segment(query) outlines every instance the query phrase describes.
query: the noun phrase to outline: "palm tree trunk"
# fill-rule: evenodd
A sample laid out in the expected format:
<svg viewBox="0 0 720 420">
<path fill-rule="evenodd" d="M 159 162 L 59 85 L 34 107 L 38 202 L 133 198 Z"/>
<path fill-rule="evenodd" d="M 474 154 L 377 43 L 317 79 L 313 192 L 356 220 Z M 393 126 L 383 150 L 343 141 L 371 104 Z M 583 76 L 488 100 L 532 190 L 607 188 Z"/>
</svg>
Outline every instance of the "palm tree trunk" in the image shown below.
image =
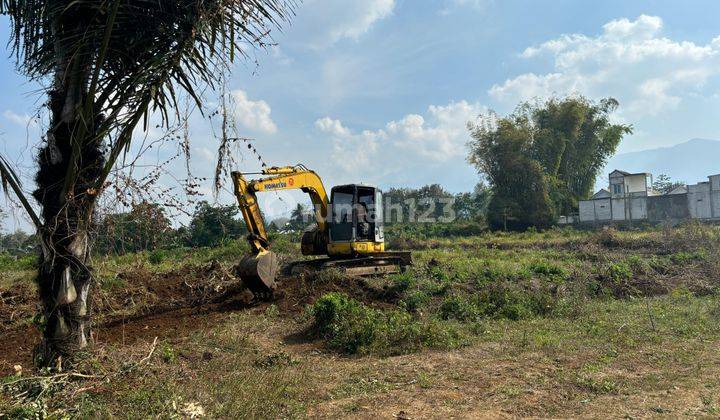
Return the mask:
<svg viewBox="0 0 720 420">
<path fill-rule="evenodd" d="M 88 66 L 82 62 L 82 54 L 65 54 L 57 50 L 58 58 L 53 89 L 49 92 L 50 125 L 45 142 L 38 155 L 39 169 L 36 178 L 37 189 L 33 194 L 41 206 L 44 226 L 40 233 L 42 244 L 37 281 L 45 324 L 43 331 L 43 340 L 36 353 L 40 365 L 52 365 L 63 359 L 73 359 L 79 349 L 86 347 L 90 339 L 91 288 L 92 276 L 88 266 L 90 251 L 90 233 L 95 195 L 92 189 L 104 162 L 98 142 L 93 140 L 95 127 L 99 121 L 99 117 L 83 118 L 84 101 L 89 99 L 87 94 Z"/>
</svg>

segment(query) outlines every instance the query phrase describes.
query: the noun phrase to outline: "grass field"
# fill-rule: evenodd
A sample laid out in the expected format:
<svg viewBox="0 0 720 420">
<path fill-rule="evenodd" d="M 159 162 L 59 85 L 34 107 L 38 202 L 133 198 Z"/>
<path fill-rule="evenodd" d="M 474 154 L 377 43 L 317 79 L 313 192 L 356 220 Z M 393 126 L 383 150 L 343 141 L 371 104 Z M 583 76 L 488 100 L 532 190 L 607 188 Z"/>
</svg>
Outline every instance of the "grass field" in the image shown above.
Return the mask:
<svg viewBox="0 0 720 420">
<path fill-rule="evenodd" d="M 692 224 L 678 228 L 628 232 L 557 230 L 517 234 L 489 233 L 455 237 L 446 230 L 391 229 L 391 247 L 412 250 L 415 263 L 407 272 L 382 278 L 353 278 L 334 271 L 283 278 L 275 301 L 253 304 L 232 273 L 232 265 L 247 249 L 243 242 L 212 249 L 163 251 L 96 259 L 97 283 L 95 345 L 74 373 L 34 372 L 29 352 L 37 338 L 31 260 L 0 260 L 0 289 L 3 338 L 0 349 L 3 390 L 0 411 L 10 417 L 50 416 L 143 418 L 152 417 L 266 418 L 339 417 L 420 418 L 525 416 L 556 417 L 637 417 L 720 416 L 720 227 Z M 275 248 L 286 262 L 298 257 L 298 245 L 288 237 L 276 237 Z"/>
</svg>

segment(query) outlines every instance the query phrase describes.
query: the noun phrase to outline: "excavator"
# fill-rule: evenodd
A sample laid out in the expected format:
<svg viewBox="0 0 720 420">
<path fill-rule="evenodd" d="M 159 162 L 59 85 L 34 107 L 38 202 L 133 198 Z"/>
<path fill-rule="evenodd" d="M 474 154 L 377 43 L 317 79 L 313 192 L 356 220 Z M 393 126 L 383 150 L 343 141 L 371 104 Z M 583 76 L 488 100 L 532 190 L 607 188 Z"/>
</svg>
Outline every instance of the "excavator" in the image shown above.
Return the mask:
<svg viewBox="0 0 720 420">
<path fill-rule="evenodd" d="M 232 172 L 234 192 L 249 233 L 247 237 L 252 253 L 244 257 L 236 267 L 236 272 L 254 294 L 265 298 L 270 297 L 277 287 L 277 278 L 280 268 L 278 257 L 272 250 L 264 220 L 258 201 L 257 193 L 298 189 L 309 195 L 314 207 L 315 223 L 304 231 L 301 238 L 301 253 L 306 256 L 321 256 L 321 258 L 299 261 L 294 264 L 313 270 L 336 268 L 351 275 L 362 276 L 382 275 L 403 271 L 412 263 L 411 252 L 389 252 L 385 250 L 382 193 L 377 187 L 363 184 L 352 184 L 333 187 L 329 196 L 318 174 L 300 164 L 293 166 L 273 167 L 250 173 Z M 246 180 L 245 175 L 262 175 L 257 180 Z"/>
</svg>

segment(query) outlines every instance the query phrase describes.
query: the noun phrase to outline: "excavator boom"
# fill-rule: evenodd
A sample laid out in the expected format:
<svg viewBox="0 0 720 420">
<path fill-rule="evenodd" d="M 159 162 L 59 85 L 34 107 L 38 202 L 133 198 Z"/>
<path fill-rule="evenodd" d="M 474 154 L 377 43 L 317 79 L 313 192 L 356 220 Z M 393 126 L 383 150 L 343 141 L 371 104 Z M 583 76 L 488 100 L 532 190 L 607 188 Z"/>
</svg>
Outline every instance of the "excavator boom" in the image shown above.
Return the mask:
<svg viewBox="0 0 720 420">
<path fill-rule="evenodd" d="M 258 202 L 256 193 L 260 192 L 299 189 L 309 194 L 314 207 L 315 218 L 320 232 L 327 232 L 327 221 L 329 201 L 328 196 L 321 179 L 317 174 L 301 165 L 296 166 L 274 167 L 263 170 L 261 174 L 269 177 L 257 180 L 247 181 L 241 172 L 232 172 L 235 191 L 241 212 L 250 233 L 248 239 L 253 252 L 260 253 L 269 249 L 269 242 L 264 220 Z"/>
</svg>

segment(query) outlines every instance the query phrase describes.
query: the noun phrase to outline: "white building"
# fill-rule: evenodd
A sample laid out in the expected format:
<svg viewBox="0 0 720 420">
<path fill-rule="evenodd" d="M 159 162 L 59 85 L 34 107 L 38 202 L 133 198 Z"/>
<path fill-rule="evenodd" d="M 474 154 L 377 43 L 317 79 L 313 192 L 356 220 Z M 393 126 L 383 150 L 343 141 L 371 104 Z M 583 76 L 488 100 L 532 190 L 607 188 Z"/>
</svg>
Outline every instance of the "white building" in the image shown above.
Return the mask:
<svg viewBox="0 0 720 420">
<path fill-rule="evenodd" d="M 585 223 L 615 222 L 648 220 L 654 222 L 692 218 L 699 219 L 720 219 L 720 174 L 711 176 L 708 181 L 686 186 L 679 186 L 663 196 L 652 189 L 652 176 L 647 173 L 629 173 L 624 171 L 616 170 L 609 175 L 609 187 L 598 191 L 588 200 L 579 201 L 579 221 Z"/>
<path fill-rule="evenodd" d="M 580 201 L 579 206 L 579 222 L 622 221 L 647 219 L 647 197 L 658 195 L 652 188 L 652 175 L 648 173 L 629 173 L 618 169 L 609 174 L 609 189 L 601 189 L 588 200 Z"/>
<path fill-rule="evenodd" d="M 709 219 L 720 218 L 720 174 L 709 177 L 709 181 L 703 182 L 693 185 L 688 185 L 688 201 L 690 218 Z"/>
</svg>

